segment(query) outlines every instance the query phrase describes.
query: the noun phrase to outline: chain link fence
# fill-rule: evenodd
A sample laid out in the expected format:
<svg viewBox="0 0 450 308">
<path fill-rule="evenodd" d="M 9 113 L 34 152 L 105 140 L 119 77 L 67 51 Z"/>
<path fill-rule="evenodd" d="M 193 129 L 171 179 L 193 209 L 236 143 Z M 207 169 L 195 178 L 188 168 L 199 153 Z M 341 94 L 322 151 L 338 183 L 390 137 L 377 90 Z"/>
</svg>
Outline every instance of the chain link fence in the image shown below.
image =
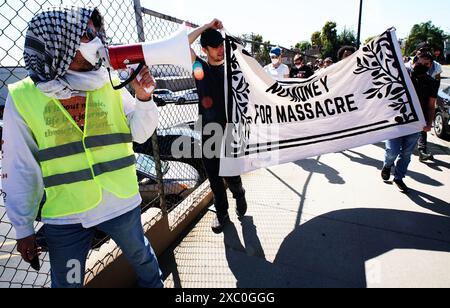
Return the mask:
<svg viewBox="0 0 450 308">
<path fill-rule="evenodd" d="M 181 214 L 177 208 L 180 203 L 188 204 L 195 201 L 193 192 L 206 180 L 206 175 L 200 158 L 182 159 L 174 159 L 171 149 L 176 139 L 183 138 L 191 146 L 190 153 L 198 153 L 201 142 L 201 132 L 197 129 L 198 113 L 198 96 L 192 76 L 181 68 L 171 65 L 151 66 L 151 71 L 157 82 L 157 89 L 153 95 L 160 111 L 160 124 L 154 137 L 143 145 L 135 145 L 140 191 L 143 199 L 142 210 L 144 212 L 151 208 L 161 208 L 164 216 L 170 213 Z M 89 6 L 98 7 L 105 19 L 106 31 L 110 44 L 124 44 L 142 41 L 152 41 L 166 38 L 178 30 L 183 21 L 139 6 L 141 1 L 131 1 L 113 0 L 109 1 L 91 0 L 82 1 L 64 0 L 0 0 L 0 106 L 4 107 L 8 93 L 7 86 L 26 77 L 27 73 L 24 67 L 23 52 L 24 41 L 28 22 L 37 13 L 50 6 Z M 24 262 L 17 252 L 14 230 L 6 215 L 4 206 L 0 204 L 0 288 L 21 287 L 50 287 L 50 266 L 48 253 L 44 251 L 40 258 L 42 263 L 40 272 L 33 271 L 29 264 Z M 89 257 L 96 254 L 97 249 L 110 241 L 106 235 L 98 232 L 95 237 Z M 40 246 L 46 247 L 45 238 L 42 232 L 42 224 L 36 221 L 35 228 Z M 100 263 L 118 255 L 116 250 L 110 252 Z M 158 218 L 146 223 L 143 229 L 148 230 Z M 202 47 L 197 43 L 193 47 L 199 55 Z M 287 60 L 292 62 L 293 52 L 287 51 Z M 87 269 L 87 276 L 96 275 L 92 270 Z M 187 26 L 195 28 L 194 24 L 187 22 Z M 120 72 L 122 78 L 126 78 L 125 72 Z M 2 177 L 12 176 L 6 174 Z"/>
<path fill-rule="evenodd" d="M 181 136 L 191 139 L 193 147 L 199 145 L 199 135 L 193 129 L 198 117 L 198 97 L 195 90 L 195 84 L 188 72 L 172 65 L 152 66 L 151 71 L 156 79 L 158 87 L 155 97 L 160 113 L 160 123 L 155 138 L 156 144 L 150 140 L 144 145 L 135 145 L 137 156 L 137 167 L 141 194 L 143 198 L 142 212 L 154 207 L 159 207 L 164 203 L 163 213 L 175 212 L 179 203 L 189 200 L 191 193 L 207 179 L 200 160 L 176 160 L 171 157 L 172 142 Z M 163 39 L 169 36 L 178 29 L 182 21 L 139 7 L 139 1 L 69 1 L 42 1 L 8 0 L 0 2 L 0 22 L 2 42 L 0 46 L 0 89 L 0 105 L 4 106 L 8 94 L 7 85 L 27 77 L 22 55 L 27 24 L 35 14 L 48 7 L 61 5 L 68 6 L 97 6 L 105 18 L 106 31 L 110 44 L 123 44 Z M 42 266 L 39 272 L 32 270 L 29 264 L 25 263 L 16 251 L 15 232 L 6 215 L 5 208 L 0 206 L 0 287 L 48 287 L 50 283 L 50 267 L 48 253 L 41 254 Z M 97 231 L 90 255 L 94 254 L 100 246 L 110 241 L 106 235 Z M 39 244 L 46 247 L 45 238 L 42 232 L 42 224 L 37 222 L 35 226 Z M 143 227 L 147 230 L 157 221 L 150 221 Z M 159 182 L 163 184 L 164 194 L 161 189 Z M 115 250 L 107 258 L 117 254 Z M 87 275 L 94 275 L 87 270 Z M 159 152 L 161 160 L 157 158 Z"/>
</svg>

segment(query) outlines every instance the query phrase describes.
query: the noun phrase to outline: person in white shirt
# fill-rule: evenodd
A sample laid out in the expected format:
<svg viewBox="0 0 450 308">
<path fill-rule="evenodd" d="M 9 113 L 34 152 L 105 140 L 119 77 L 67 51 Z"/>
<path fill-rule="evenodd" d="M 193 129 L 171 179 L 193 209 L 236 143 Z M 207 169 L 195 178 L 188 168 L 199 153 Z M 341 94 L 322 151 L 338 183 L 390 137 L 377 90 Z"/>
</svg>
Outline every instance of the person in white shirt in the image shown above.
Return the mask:
<svg viewBox="0 0 450 308">
<path fill-rule="evenodd" d="M 10 87 L 4 114 L 3 145 L 3 175 L 2 186 L 8 197 L 6 201 L 7 214 L 16 231 L 17 248 L 23 259 L 36 269 L 40 250 L 37 246 L 34 225 L 45 190 L 47 199 L 42 211 L 49 211 L 49 199 L 51 195 L 52 211 L 58 211 L 58 203 L 63 209 L 65 205 L 63 200 L 58 201 L 59 196 L 64 195 L 66 201 L 77 200 L 84 204 L 82 209 L 65 210 L 66 215 L 42 215 L 46 240 L 49 248 L 52 288 L 83 287 L 86 260 L 96 228 L 108 234 L 119 246 L 127 257 L 137 274 L 140 287 L 163 287 L 161 272 L 154 252 L 143 231 L 140 207 L 142 201 L 137 187 L 132 182 L 128 191 L 129 198 L 123 198 L 99 178 L 101 173 L 112 183 L 121 181 L 119 174 L 135 176 L 134 154 L 132 150 L 132 141 L 143 143 L 149 139 L 158 125 L 158 111 L 151 94 L 145 90 L 155 86 L 155 82 L 146 66 L 140 74 L 141 79 L 132 81 L 136 99 L 125 89 L 118 93 L 113 90 L 106 69 L 102 67 L 97 51 L 104 46 L 105 38 L 103 19 L 96 8 L 53 8 L 38 14 L 30 22 L 25 41 L 24 57 L 29 77 Z M 60 159 L 65 159 L 69 171 L 75 156 L 92 164 L 87 175 L 76 172 L 45 177 L 48 167 Z M 120 126 L 132 134 L 103 135 L 98 122 L 89 120 L 100 118 L 103 113 L 107 119 L 106 124 L 115 125 L 110 119 L 120 119 Z M 108 151 L 113 154 L 126 147 L 131 155 L 121 159 L 93 165 L 95 152 Z M 74 184 L 84 188 L 99 187 L 93 190 L 99 201 L 88 204 L 88 193 L 70 196 L 70 188 Z M 50 134 L 62 133 L 61 137 L 55 137 L 49 142 L 65 143 L 82 134 L 83 142 L 74 142 L 52 148 L 42 148 L 42 141 Z M 26 110 L 42 109 L 42 102 L 48 99 L 44 114 L 28 115 L 23 112 L 23 106 L 31 106 Z M 80 264 L 78 279 L 68 279 L 74 259 Z M 88 132 L 100 131 L 98 136 L 93 135 L 96 144 L 88 146 Z M 100 96 L 93 98 L 97 93 L 108 93 L 108 98 L 104 102 Z M 36 119 L 35 123 L 45 123 L 39 128 L 25 119 Z M 40 93 L 35 99 L 25 99 L 30 93 Z M 49 110 L 63 116 L 48 117 Z M 63 130 L 59 123 L 71 128 Z M 61 160 L 59 166 L 57 171 L 61 171 Z M 43 160 L 47 167 L 43 169 Z"/>
<path fill-rule="evenodd" d="M 272 63 L 264 67 L 264 69 L 273 79 L 277 80 L 289 78 L 290 71 L 288 66 L 282 63 L 282 51 L 280 47 L 275 47 L 271 49 L 270 54 L 271 61 Z"/>
</svg>

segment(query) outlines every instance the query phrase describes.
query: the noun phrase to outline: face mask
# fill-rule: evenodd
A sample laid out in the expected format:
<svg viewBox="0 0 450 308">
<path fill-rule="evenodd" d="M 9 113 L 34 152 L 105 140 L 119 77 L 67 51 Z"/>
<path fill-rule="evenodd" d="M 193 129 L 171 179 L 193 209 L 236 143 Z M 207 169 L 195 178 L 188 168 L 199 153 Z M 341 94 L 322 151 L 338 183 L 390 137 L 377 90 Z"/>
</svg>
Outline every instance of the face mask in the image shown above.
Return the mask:
<svg viewBox="0 0 450 308">
<path fill-rule="evenodd" d="M 82 42 L 79 49 L 82 55 L 88 62 L 94 66 L 99 62 L 100 58 L 98 51 L 99 49 L 104 47 L 102 41 L 97 37 L 91 41 L 87 43 Z"/>
<path fill-rule="evenodd" d="M 417 64 L 414 68 L 414 73 L 420 75 L 426 75 L 428 73 L 429 69 L 427 66 L 421 64 Z"/>
<path fill-rule="evenodd" d="M 273 59 L 271 59 L 273 65 L 275 65 L 279 63 L 279 59 L 277 58 Z"/>
</svg>

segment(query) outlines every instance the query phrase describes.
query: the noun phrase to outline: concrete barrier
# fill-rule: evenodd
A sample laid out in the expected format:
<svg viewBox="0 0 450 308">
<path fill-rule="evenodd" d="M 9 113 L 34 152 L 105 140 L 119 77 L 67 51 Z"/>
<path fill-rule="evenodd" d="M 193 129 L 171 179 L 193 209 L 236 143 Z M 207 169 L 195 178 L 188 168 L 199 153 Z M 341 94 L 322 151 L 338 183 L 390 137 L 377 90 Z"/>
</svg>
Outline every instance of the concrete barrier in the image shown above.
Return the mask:
<svg viewBox="0 0 450 308">
<path fill-rule="evenodd" d="M 209 186 L 208 180 L 198 188 L 184 201 L 173 211 L 167 215 L 163 215 L 160 209 L 151 208 L 146 213 L 142 215 L 142 221 L 146 235 L 153 247 L 157 256 L 161 256 L 181 235 L 201 213 L 204 209 L 208 207 L 212 199 L 212 193 Z M 117 245 L 112 240 L 106 244 L 102 246 L 100 250 L 93 252 L 87 261 L 86 267 L 87 271 L 85 281 L 86 288 L 131 288 L 136 286 L 136 277 L 134 271 L 126 259 Z"/>
</svg>

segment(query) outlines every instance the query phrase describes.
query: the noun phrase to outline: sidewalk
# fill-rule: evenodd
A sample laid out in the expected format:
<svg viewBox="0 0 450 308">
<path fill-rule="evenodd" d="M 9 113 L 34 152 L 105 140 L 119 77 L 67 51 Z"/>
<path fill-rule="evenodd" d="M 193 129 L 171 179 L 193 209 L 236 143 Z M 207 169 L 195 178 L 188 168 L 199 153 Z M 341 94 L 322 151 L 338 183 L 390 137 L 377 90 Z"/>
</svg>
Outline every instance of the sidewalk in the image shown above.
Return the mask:
<svg viewBox="0 0 450 308">
<path fill-rule="evenodd" d="M 230 203 L 233 224 L 229 225 L 223 234 L 215 236 L 209 228 L 214 212 L 208 211 L 179 244 L 161 258 L 166 287 L 199 288 L 328 287 L 450 287 L 450 151 L 446 143 L 430 137 L 436 157 L 435 163 L 423 164 L 414 156 L 406 183 L 413 189 L 409 195 L 401 194 L 394 185 L 384 183 L 379 177 L 384 153 L 383 144 L 374 145 L 257 171 L 243 177 L 249 205 L 248 216 L 240 223 L 234 214 L 234 201 Z"/>
</svg>

